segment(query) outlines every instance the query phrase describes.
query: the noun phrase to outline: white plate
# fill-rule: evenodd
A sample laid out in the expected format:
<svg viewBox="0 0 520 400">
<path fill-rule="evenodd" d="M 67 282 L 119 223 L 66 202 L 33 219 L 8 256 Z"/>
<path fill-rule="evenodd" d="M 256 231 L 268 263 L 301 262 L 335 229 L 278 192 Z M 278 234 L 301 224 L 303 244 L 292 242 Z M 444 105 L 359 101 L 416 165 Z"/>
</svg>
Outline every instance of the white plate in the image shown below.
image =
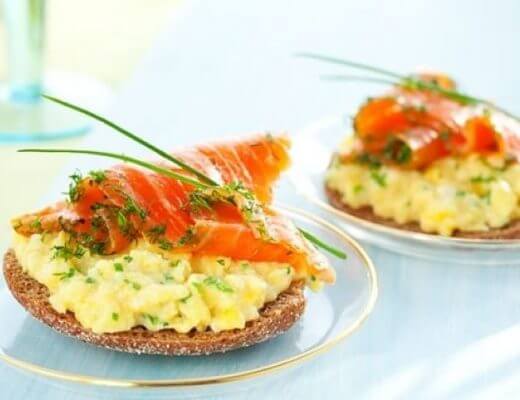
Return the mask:
<svg viewBox="0 0 520 400">
<path fill-rule="evenodd" d="M 510 264 L 520 261 L 520 239 L 504 240 L 472 239 L 444 237 L 438 235 L 412 232 L 389 227 L 362 219 L 346 213 L 333 207 L 328 203 L 324 190 L 324 176 L 333 152 L 337 149 L 339 144 L 349 132 L 351 122 L 348 117 L 332 116 L 318 121 L 299 132 L 298 136 L 293 139 L 293 166 L 289 174 L 290 179 L 297 190 L 315 205 L 319 206 L 323 210 L 350 233 L 363 240 L 391 251 L 423 258 L 438 260 L 449 260 L 453 262 L 487 264 L 491 265 L 502 264 Z"/>
<path fill-rule="evenodd" d="M 335 346 L 359 328 L 373 309 L 377 296 L 377 276 L 371 261 L 361 247 L 344 232 L 323 220 L 305 212 L 287 208 L 279 209 L 301 227 L 312 232 L 325 241 L 345 251 L 349 255 L 346 260 L 329 257 L 337 273 L 336 285 L 326 287 L 318 293 L 307 292 L 307 307 L 301 320 L 286 333 L 270 341 L 248 348 L 211 356 L 177 357 L 133 355 L 105 350 L 59 334 L 32 318 L 13 298 L 6 288 L 0 292 L 0 326 L 9 328 L 0 330 L 0 359 L 29 373 L 67 385 L 78 386 L 74 390 L 92 386 L 125 389 L 127 394 L 169 387 L 168 396 L 200 393 L 209 386 L 230 387 L 232 383 L 259 377 L 298 364 Z"/>
</svg>

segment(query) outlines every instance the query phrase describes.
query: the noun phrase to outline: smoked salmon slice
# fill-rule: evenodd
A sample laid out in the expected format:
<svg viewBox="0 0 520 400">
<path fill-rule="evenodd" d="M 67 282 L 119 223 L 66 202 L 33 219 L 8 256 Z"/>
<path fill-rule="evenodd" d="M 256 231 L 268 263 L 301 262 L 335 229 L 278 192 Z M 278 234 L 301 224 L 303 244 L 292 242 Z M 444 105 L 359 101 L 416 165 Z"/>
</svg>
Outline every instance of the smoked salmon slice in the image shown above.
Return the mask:
<svg viewBox="0 0 520 400">
<path fill-rule="evenodd" d="M 451 155 L 464 155 L 472 153 L 486 154 L 509 152 L 517 157 L 518 153 L 515 146 L 508 146 L 509 141 L 502 138 L 512 131 L 518 132 L 520 126 L 515 122 L 498 112 L 476 104 L 464 104 L 438 92 L 398 86 L 383 96 L 369 100 L 360 108 L 354 119 L 354 127 L 357 143 L 355 147 L 356 151 L 376 156 L 381 162 L 394 164 L 404 168 L 420 169 L 441 158 Z M 426 82 L 434 82 L 443 89 L 450 90 L 455 88 L 454 82 L 446 76 L 430 75 L 419 76 Z M 360 154 L 343 154 L 344 159 Z"/>
<path fill-rule="evenodd" d="M 79 180 L 74 188 L 74 200 L 63 202 L 34 214 L 25 215 L 13 221 L 14 230 L 23 235 L 66 230 L 77 243 L 103 254 L 114 254 L 125 250 L 134 240 L 142 238 L 156 244 L 162 250 L 179 252 L 188 251 L 198 254 L 225 256 L 240 260 L 288 262 L 303 274 L 328 282 L 334 282 L 334 274 L 328 266 L 327 261 L 301 234 L 291 221 L 273 211 L 270 206 L 273 184 L 290 163 L 289 151 L 290 141 L 286 135 L 262 134 L 243 139 L 199 146 L 174 152 L 175 156 L 220 184 L 203 190 L 158 173 L 126 165 L 118 165 L 96 174 Z M 163 163 L 159 165 L 179 172 L 179 168 Z"/>
</svg>

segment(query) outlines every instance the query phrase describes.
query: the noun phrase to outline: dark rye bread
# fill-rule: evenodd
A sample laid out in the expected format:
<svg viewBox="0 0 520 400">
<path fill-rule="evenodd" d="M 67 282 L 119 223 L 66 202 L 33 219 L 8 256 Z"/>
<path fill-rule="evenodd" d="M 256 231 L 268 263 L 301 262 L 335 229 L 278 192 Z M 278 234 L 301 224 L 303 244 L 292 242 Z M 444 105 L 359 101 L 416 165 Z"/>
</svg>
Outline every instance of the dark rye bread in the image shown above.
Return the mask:
<svg viewBox="0 0 520 400">
<path fill-rule="evenodd" d="M 295 282 L 274 301 L 264 306 L 260 313 L 260 317 L 253 321 L 249 321 L 244 329 L 236 329 L 215 333 L 210 331 L 202 332 L 178 333 L 171 329 L 155 332 L 149 331 L 142 327 L 136 327 L 129 331 L 106 334 L 96 334 L 89 330 L 82 327 L 72 313 L 60 314 L 52 308 L 48 300 L 49 294 L 48 289 L 24 272 L 12 250 L 8 250 L 4 257 L 4 275 L 9 289 L 20 304 L 37 319 L 63 334 L 74 337 L 88 343 L 114 350 L 132 353 L 147 354 L 178 355 L 205 355 L 248 346 L 270 339 L 288 330 L 301 316 L 304 310 L 305 302 L 303 291 L 304 286 L 302 281 Z"/>
<path fill-rule="evenodd" d="M 422 231 L 418 223 L 414 222 L 404 224 L 400 224 L 392 220 L 378 216 L 373 212 L 372 207 L 368 206 L 357 208 L 350 207 L 343 200 L 340 192 L 325 185 L 325 191 L 330 204 L 336 208 L 356 217 L 372 222 L 390 227 L 413 232 L 428 233 Z M 452 237 L 474 239 L 520 239 L 520 219 L 512 222 L 504 227 L 487 231 L 473 232 L 469 232 L 455 231 Z"/>
</svg>

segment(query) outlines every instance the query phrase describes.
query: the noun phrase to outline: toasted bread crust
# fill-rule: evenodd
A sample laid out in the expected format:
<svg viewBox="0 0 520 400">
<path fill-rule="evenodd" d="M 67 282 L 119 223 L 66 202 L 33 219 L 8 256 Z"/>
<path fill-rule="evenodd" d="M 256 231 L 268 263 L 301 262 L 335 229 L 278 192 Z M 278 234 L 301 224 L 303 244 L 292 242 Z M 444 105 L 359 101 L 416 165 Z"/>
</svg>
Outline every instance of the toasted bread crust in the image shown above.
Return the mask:
<svg viewBox="0 0 520 400">
<path fill-rule="evenodd" d="M 17 301 L 34 317 L 62 334 L 74 337 L 88 343 L 114 350 L 132 353 L 147 354 L 178 355 L 205 355 L 248 346 L 270 339 L 288 330 L 301 316 L 304 310 L 305 302 L 303 291 L 304 286 L 302 281 L 295 282 L 274 301 L 265 305 L 261 311 L 258 319 L 248 322 L 245 328 L 218 332 L 192 332 L 185 334 L 169 329 L 156 332 L 149 331 L 142 327 L 136 327 L 129 331 L 106 334 L 96 334 L 89 330 L 82 327 L 71 312 L 61 314 L 54 310 L 48 300 L 49 294 L 48 289 L 25 273 L 12 250 L 8 250 L 4 257 L 4 275 L 8 286 Z"/>
<path fill-rule="evenodd" d="M 428 233 L 421 230 L 419 224 L 415 222 L 400 224 L 390 219 L 384 218 L 376 215 L 370 206 L 366 206 L 358 208 L 354 208 L 345 203 L 342 199 L 341 193 L 338 191 L 329 187 L 325 183 L 325 191 L 330 204 L 336 208 L 349 214 L 362 219 L 390 227 L 413 232 Z M 504 227 L 487 231 L 472 232 L 468 231 L 455 231 L 452 237 L 474 239 L 520 239 L 520 219 L 512 222 Z"/>
</svg>

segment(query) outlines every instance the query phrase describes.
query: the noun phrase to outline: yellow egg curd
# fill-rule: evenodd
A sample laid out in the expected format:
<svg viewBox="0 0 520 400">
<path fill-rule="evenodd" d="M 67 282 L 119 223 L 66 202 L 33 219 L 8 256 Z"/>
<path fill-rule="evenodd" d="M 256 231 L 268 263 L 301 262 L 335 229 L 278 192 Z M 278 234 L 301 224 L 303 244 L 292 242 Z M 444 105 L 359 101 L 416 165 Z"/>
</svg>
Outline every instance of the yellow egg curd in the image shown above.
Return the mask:
<svg viewBox="0 0 520 400">
<path fill-rule="evenodd" d="M 326 174 L 326 185 L 341 194 L 343 202 L 354 208 L 370 206 L 375 214 L 381 217 L 392 219 L 399 223 L 417 222 L 423 231 L 449 236 L 456 231 L 484 231 L 502 227 L 520 217 L 519 199 L 520 195 L 520 166 L 517 162 L 508 163 L 501 157 L 496 156 L 484 157 L 475 155 L 462 158 L 448 157 L 435 162 L 423 171 L 405 170 L 390 166 L 375 167 L 365 163 L 334 160 Z"/>
<path fill-rule="evenodd" d="M 293 280 L 297 278 L 292 265 L 280 263 L 238 261 L 223 257 L 193 256 L 189 254 L 175 254 L 163 251 L 143 241 L 138 242 L 127 253 L 114 256 L 91 255 L 88 250 L 72 251 L 68 248 L 68 238 L 65 233 L 41 235 L 37 234 L 27 237 L 15 234 L 13 245 L 17 257 L 25 272 L 49 289 L 50 295 L 49 301 L 53 308 L 60 313 L 72 312 L 83 327 L 91 329 L 95 333 L 126 331 L 136 326 L 143 326 L 150 330 L 173 329 L 179 332 L 188 332 L 193 329 L 219 331 L 244 327 L 247 321 L 258 318 L 260 309 L 268 302 L 275 300 L 279 294 L 288 288 Z"/>
</svg>

